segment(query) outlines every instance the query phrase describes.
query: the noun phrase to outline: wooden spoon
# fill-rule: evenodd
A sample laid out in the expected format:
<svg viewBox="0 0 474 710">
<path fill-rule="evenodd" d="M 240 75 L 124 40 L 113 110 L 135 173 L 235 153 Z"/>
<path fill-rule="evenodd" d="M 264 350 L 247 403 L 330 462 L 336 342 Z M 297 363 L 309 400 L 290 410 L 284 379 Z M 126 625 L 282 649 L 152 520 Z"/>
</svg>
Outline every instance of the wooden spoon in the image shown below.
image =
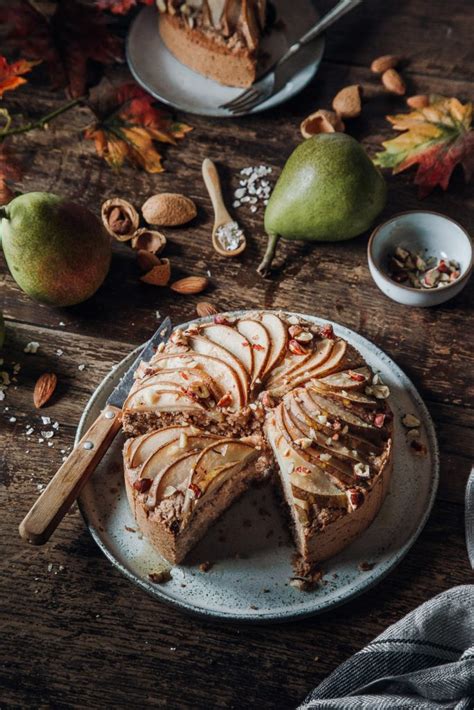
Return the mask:
<svg viewBox="0 0 474 710">
<path fill-rule="evenodd" d="M 222 256 L 229 257 L 233 257 L 243 252 L 246 247 L 246 240 L 244 235 L 242 235 L 242 241 L 236 249 L 232 250 L 225 249 L 220 242 L 217 236 L 217 231 L 219 227 L 234 221 L 228 212 L 226 208 L 223 200 L 219 178 L 215 164 L 209 159 L 204 159 L 202 166 L 202 171 L 205 184 L 210 196 L 214 211 L 215 217 L 212 235 L 212 241 L 215 251 Z"/>
</svg>

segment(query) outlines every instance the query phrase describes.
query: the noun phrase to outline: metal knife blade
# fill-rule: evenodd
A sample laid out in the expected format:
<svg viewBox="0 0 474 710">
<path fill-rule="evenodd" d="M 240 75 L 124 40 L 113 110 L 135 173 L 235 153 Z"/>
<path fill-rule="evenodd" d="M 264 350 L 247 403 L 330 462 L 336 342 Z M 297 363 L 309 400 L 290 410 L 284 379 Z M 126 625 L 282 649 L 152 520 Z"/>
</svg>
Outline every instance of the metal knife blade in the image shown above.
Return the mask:
<svg viewBox="0 0 474 710">
<path fill-rule="evenodd" d="M 107 400 L 107 404 L 120 408 L 122 407 L 125 400 L 128 395 L 134 380 L 134 375 L 141 361 L 148 361 L 155 353 L 157 348 L 162 342 L 166 342 L 172 330 L 171 320 L 168 316 L 160 325 L 154 334 L 145 345 L 110 395 Z"/>
<path fill-rule="evenodd" d="M 466 542 L 470 563 L 473 570 L 474 568 L 474 466 L 473 466 L 467 483 L 465 495 L 465 528 Z"/>
</svg>

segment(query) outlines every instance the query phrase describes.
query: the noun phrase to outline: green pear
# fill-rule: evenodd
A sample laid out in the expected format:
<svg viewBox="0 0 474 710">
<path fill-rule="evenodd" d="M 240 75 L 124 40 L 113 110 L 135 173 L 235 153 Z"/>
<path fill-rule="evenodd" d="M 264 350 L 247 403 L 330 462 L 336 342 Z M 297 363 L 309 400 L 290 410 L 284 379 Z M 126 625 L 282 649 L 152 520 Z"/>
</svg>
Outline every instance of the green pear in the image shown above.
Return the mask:
<svg viewBox="0 0 474 710">
<path fill-rule="evenodd" d="M 269 237 L 267 252 L 257 271 L 263 275 L 268 273 L 279 239 L 311 241 L 338 241 L 350 239 L 366 231 L 386 204 L 386 184 L 382 175 L 372 162 L 363 148 L 354 138 L 342 133 L 316 135 L 300 144 L 289 157 L 275 186 L 265 211 L 265 229 Z"/>
<path fill-rule="evenodd" d="M 0 208 L 0 230 L 1 242 L 7 263 L 13 277 L 22 290 L 37 301 L 54 306 L 68 306 L 82 302 L 94 294 L 104 280 L 109 270 L 111 255 L 111 239 L 97 217 L 85 207 L 51 193 L 33 192 L 18 196 L 7 205 Z"/>
</svg>

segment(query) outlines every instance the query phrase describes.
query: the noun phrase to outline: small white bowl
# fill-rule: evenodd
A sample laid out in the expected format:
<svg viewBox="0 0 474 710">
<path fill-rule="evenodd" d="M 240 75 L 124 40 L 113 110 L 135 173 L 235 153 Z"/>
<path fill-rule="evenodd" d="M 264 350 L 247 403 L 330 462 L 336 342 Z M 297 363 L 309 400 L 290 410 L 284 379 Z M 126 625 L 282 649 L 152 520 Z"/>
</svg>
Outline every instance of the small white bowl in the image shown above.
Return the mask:
<svg viewBox="0 0 474 710">
<path fill-rule="evenodd" d="M 370 272 L 375 282 L 382 292 L 390 298 L 404 305 L 423 307 L 433 306 L 445 302 L 456 295 L 466 286 L 473 267 L 473 249 L 470 238 L 466 230 L 453 220 L 441 214 L 430 211 L 411 211 L 398 214 L 375 229 L 370 238 L 368 245 L 368 260 Z M 418 289 L 400 284 L 391 279 L 387 272 L 388 259 L 398 246 L 414 252 L 439 258 L 456 260 L 460 265 L 460 275 L 457 280 L 442 288 Z"/>
</svg>

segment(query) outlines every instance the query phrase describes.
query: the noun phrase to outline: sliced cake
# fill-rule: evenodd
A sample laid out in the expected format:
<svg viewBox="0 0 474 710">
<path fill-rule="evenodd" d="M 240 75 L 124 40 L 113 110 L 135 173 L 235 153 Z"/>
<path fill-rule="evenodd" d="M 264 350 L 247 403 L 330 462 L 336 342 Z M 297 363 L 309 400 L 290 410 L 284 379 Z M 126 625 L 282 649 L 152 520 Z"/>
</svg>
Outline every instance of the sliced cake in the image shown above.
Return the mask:
<svg viewBox="0 0 474 710">
<path fill-rule="evenodd" d="M 216 519 L 249 485 L 272 467 L 292 521 L 296 546 L 305 565 L 312 565 L 339 552 L 369 526 L 381 506 L 390 482 L 393 420 L 386 401 L 389 393 L 355 348 L 334 333 L 330 325 L 315 326 L 298 317 L 259 310 L 240 317 L 224 315 L 192 324 L 185 330 L 177 329 L 149 362 L 141 364 L 123 412 L 124 431 L 131 436 L 124 449 L 127 492 L 140 527 L 160 552 L 173 563 L 181 560 Z"/>
<path fill-rule="evenodd" d="M 240 87 L 248 87 L 255 81 L 260 40 L 266 25 L 266 0 L 183 0 L 157 0 L 157 5 L 160 12 L 159 23 L 159 32 L 164 43 L 171 53 L 181 62 L 195 71 L 224 85 Z"/>
</svg>

